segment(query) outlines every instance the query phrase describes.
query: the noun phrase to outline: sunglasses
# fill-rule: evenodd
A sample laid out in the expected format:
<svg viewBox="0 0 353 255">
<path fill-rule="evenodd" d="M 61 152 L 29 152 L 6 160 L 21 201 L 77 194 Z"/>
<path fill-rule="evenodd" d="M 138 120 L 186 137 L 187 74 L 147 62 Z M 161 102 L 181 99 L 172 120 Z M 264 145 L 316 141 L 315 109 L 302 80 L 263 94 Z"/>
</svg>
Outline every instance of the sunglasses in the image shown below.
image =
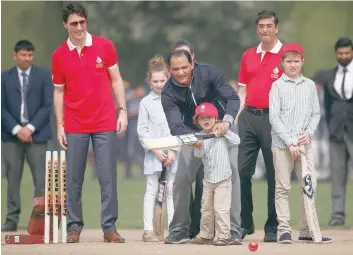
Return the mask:
<svg viewBox="0 0 353 255">
<path fill-rule="evenodd" d="M 77 27 L 79 23 L 81 27 L 82 26 L 86 25 L 87 21 L 86 20 L 83 20 L 79 21 L 71 22 L 69 25 L 72 27 Z"/>
</svg>

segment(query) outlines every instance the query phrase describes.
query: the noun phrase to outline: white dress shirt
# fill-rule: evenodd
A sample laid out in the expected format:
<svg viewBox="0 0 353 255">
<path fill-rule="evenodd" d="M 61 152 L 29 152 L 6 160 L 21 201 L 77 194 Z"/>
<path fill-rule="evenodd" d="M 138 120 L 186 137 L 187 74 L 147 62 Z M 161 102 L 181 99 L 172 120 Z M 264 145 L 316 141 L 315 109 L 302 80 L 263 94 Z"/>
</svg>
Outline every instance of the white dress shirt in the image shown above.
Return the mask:
<svg viewBox="0 0 353 255">
<path fill-rule="evenodd" d="M 345 95 L 347 100 L 351 99 L 353 94 L 353 59 L 347 67 L 346 66 L 347 70 L 345 78 L 345 84 L 344 82 L 345 88 Z M 341 87 L 342 89 L 343 74 L 344 76 L 343 70 L 343 66 L 339 65 L 338 64 L 338 69 L 336 75 L 334 83 L 334 87 L 337 93 L 343 98 L 342 92 Z"/>
<path fill-rule="evenodd" d="M 20 115 L 21 123 L 25 123 L 29 121 L 24 118 L 24 104 L 23 85 L 23 76 L 21 75 L 23 72 L 27 74 L 27 78 L 29 82 L 30 70 L 31 72 L 31 66 L 25 71 L 21 70 L 18 66 L 17 68 L 18 76 L 20 82 L 21 88 L 21 108 Z M 14 135 L 15 135 L 21 130 L 22 126 L 21 125 L 17 125 L 13 128 L 12 133 Z M 32 134 L 35 130 L 35 127 L 31 124 L 28 123 L 26 126 L 32 131 Z"/>
</svg>

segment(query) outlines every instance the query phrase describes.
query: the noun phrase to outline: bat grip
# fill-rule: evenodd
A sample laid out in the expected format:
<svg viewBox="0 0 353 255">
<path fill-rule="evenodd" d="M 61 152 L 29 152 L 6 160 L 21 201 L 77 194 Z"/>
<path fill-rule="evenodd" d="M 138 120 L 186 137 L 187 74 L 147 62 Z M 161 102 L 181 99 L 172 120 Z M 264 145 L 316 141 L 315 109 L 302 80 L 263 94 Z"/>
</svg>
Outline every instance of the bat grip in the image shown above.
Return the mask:
<svg viewBox="0 0 353 255">
<path fill-rule="evenodd" d="M 162 170 L 160 179 L 164 181 L 165 179 L 166 172 L 166 168 L 162 163 Z"/>
<path fill-rule="evenodd" d="M 202 140 L 214 138 L 216 137 L 215 134 L 210 134 L 202 135 L 196 134 L 198 135 L 194 135 L 199 139 L 204 139 Z"/>
</svg>

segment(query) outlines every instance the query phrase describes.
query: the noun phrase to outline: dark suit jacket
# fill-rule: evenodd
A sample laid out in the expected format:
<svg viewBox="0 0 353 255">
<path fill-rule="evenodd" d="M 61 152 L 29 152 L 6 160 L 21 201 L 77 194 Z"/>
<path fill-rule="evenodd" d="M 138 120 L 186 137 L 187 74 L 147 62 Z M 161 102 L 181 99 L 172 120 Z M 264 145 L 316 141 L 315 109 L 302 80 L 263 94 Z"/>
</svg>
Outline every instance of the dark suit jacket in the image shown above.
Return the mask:
<svg viewBox="0 0 353 255">
<path fill-rule="evenodd" d="M 319 72 L 314 79 L 318 83 L 322 85 L 324 89 L 324 103 L 326 118 L 330 135 L 330 139 L 336 141 L 342 141 L 344 133 L 347 132 L 350 137 L 353 137 L 353 98 L 347 100 L 343 100 L 341 96 L 337 93 L 334 87 L 334 83 L 336 75 L 338 68 L 336 68 L 325 71 Z"/>
<path fill-rule="evenodd" d="M 50 116 L 52 112 L 53 98 L 53 84 L 52 84 L 50 72 L 44 69 L 32 65 L 29 77 L 27 98 L 28 116 L 28 120 L 35 128 L 34 134 L 32 135 L 34 142 L 42 142 L 50 140 L 52 137 L 52 133 L 50 120 Z M 6 142 L 11 141 L 19 141 L 18 138 L 11 133 L 13 129 L 16 125 L 21 125 L 21 119 L 20 115 L 21 109 L 21 85 L 18 74 L 17 67 L 14 67 L 7 71 L 2 72 L 1 79 L 1 127 L 2 141 Z"/>
</svg>

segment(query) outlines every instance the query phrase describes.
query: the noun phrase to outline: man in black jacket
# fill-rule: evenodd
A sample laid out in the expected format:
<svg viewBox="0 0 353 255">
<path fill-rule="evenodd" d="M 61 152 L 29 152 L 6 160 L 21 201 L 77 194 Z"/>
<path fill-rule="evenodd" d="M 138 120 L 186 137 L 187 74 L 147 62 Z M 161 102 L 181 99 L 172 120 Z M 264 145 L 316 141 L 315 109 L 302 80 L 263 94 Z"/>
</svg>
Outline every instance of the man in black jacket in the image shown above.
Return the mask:
<svg viewBox="0 0 353 255">
<path fill-rule="evenodd" d="M 196 175 L 195 182 L 195 193 L 194 195 L 192 189 L 190 195 L 190 200 L 189 209 L 191 222 L 190 225 L 190 237 L 191 239 L 197 236 L 200 231 L 201 211 L 201 202 L 203 190 L 203 177 L 204 179 L 203 171 L 198 171 Z M 184 50 L 188 51 L 191 55 L 195 67 L 199 64 L 195 59 L 195 54 L 192 48 L 191 43 L 183 39 L 180 39 L 175 41 L 171 48 L 172 53 L 177 50 Z"/>
<path fill-rule="evenodd" d="M 335 45 L 336 58 L 338 63 L 335 68 L 317 74 L 314 79 L 317 83 L 322 85 L 324 89 L 324 106 L 326 119 L 329 131 L 330 147 L 330 160 L 332 175 L 332 217 L 328 224 L 330 227 L 345 225 L 345 198 L 349 169 L 349 162 L 353 157 L 353 60 L 353 44 L 351 39 L 347 38 L 340 38 Z"/>
<path fill-rule="evenodd" d="M 217 108 L 222 122 L 216 124 L 214 131 L 218 136 L 225 134 L 233 122 L 239 108 L 240 103 L 239 98 L 235 91 L 231 88 L 226 79 L 219 69 L 212 65 L 203 63 L 195 66 L 191 54 L 185 50 L 178 50 L 171 53 L 168 59 L 168 63 L 171 75 L 164 87 L 162 93 L 162 104 L 172 135 L 178 135 L 197 132 L 201 130 L 193 123 L 192 117 L 198 104 L 205 102 L 212 102 Z M 201 159 L 195 157 L 193 151 L 193 147 L 202 147 L 202 142 L 192 147 L 186 146 L 181 148 L 177 171 L 173 189 L 174 205 L 175 210 L 173 219 L 169 227 L 170 235 L 165 239 L 165 243 L 172 244 L 177 244 L 189 241 L 190 237 L 190 220 L 189 209 L 191 186 L 198 171 L 203 171 L 203 167 Z M 239 176 L 235 162 L 230 158 L 233 172 L 232 183 L 231 228 L 230 244 L 241 244 L 241 230 L 240 213 L 241 209 L 240 196 L 240 185 Z M 231 158 L 236 158 L 235 155 Z"/>
</svg>

